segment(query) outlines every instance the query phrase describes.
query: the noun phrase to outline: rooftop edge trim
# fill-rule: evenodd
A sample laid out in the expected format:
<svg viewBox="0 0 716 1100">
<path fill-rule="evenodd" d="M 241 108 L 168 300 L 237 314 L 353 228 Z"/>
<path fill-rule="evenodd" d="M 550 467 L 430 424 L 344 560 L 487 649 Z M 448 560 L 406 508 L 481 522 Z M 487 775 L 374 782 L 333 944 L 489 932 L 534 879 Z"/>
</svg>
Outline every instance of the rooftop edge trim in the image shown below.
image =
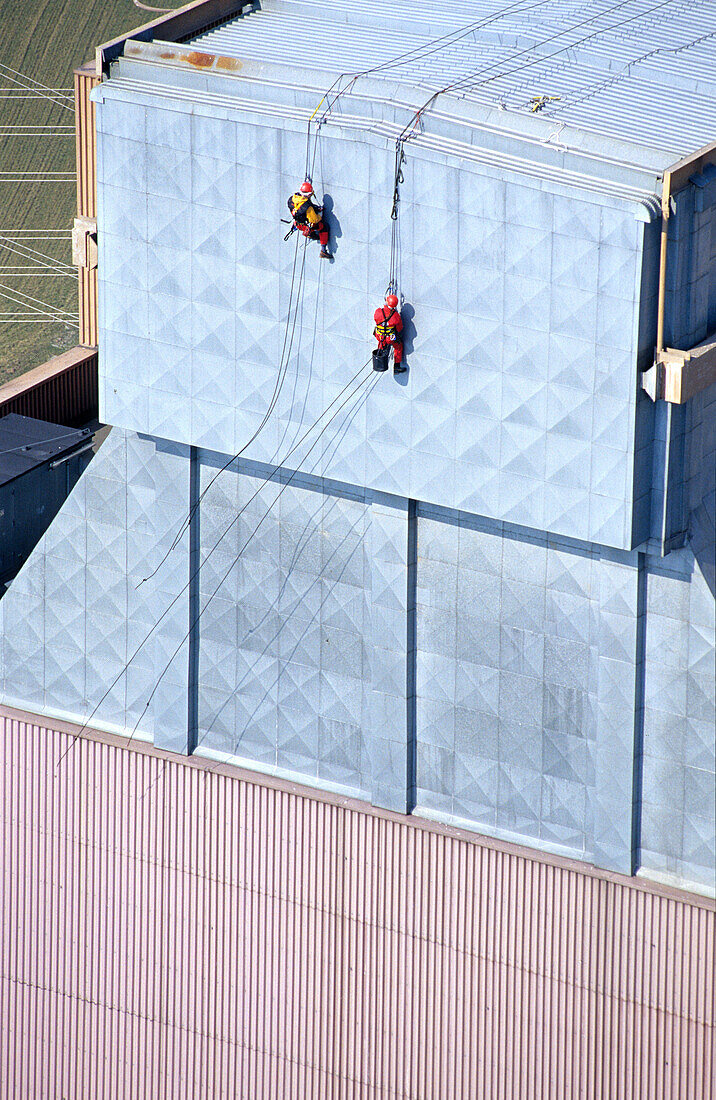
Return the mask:
<svg viewBox="0 0 716 1100">
<path fill-rule="evenodd" d="M 252 10 L 256 7 L 255 0 L 193 0 L 188 4 L 150 21 L 131 31 L 96 47 L 95 66 L 96 75 L 100 77 L 108 71 L 109 64 L 121 55 L 126 42 L 133 39 L 152 41 L 156 31 L 161 30 L 163 40 L 173 42 L 202 33 L 216 25 L 240 15 L 247 7 Z"/>
</svg>

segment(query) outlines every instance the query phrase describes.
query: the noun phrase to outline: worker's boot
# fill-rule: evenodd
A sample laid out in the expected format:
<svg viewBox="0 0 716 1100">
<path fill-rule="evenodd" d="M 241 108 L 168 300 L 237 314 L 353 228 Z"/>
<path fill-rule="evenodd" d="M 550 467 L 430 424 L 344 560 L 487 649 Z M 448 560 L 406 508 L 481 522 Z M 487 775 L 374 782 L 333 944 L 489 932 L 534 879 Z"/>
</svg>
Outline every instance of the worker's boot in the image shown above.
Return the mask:
<svg viewBox="0 0 716 1100">
<path fill-rule="evenodd" d="M 394 363 L 394 374 L 403 373 L 407 371 L 407 366 L 403 363 Z"/>
<path fill-rule="evenodd" d="M 389 348 L 383 349 L 376 349 L 372 351 L 373 363 L 373 370 L 376 371 L 383 372 L 388 370 Z"/>
<path fill-rule="evenodd" d="M 322 247 L 319 254 L 320 258 L 332 260 L 333 258 L 332 254 L 327 247 Z"/>
</svg>

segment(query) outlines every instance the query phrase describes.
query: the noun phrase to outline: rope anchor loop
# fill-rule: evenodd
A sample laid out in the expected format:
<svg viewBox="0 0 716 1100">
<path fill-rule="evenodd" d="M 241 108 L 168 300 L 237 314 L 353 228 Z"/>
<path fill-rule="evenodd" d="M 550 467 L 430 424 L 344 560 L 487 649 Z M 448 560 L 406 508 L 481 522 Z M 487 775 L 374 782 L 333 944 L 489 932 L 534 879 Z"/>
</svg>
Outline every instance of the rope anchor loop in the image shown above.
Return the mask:
<svg viewBox="0 0 716 1100">
<path fill-rule="evenodd" d="M 400 138 L 396 143 L 395 170 L 394 188 L 391 213 L 391 219 L 396 222 L 398 215 L 398 205 L 400 201 L 399 187 L 404 181 L 404 177 L 402 169 L 402 165 L 405 159 L 403 144 Z"/>
</svg>

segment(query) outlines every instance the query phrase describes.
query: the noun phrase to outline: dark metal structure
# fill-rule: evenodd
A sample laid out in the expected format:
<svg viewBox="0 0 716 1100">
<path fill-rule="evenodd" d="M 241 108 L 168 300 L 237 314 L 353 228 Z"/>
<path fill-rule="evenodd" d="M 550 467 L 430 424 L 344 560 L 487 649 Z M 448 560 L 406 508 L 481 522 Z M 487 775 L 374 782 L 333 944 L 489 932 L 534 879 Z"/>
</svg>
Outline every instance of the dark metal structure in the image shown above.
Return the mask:
<svg viewBox="0 0 716 1100">
<path fill-rule="evenodd" d="M 0 419 L 0 586 L 6 584 L 22 565 L 61 507 L 90 459 L 94 433 L 88 428 L 74 429 L 12 413 Z"/>
</svg>

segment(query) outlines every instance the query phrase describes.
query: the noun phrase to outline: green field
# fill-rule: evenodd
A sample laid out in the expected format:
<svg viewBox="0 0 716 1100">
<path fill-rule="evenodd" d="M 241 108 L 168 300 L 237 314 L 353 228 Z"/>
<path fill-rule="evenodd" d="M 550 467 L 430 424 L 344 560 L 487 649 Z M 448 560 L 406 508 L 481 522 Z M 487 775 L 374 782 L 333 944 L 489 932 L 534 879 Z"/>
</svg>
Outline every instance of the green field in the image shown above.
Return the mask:
<svg viewBox="0 0 716 1100">
<path fill-rule="evenodd" d="M 0 239 L 0 346 L 0 383 L 38 365 L 77 343 L 77 321 L 57 319 L 58 314 L 77 314 L 77 281 L 68 274 L 55 274 L 57 263 L 71 265 L 71 226 L 76 211 L 74 129 L 71 94 L 74 68 L 93 57 L 96 45 L 157 17 L 129 0 L 0 0 Z M 175 8 L 182 5 L 176 0 L 147 0 L 148 6 Z M 22 319 L 4 316 L 22 312 Z M 47 173 L 60 173 L 53 180 Z M 54 91 L 45 92 L 37 84 Z"/>
</svg>

